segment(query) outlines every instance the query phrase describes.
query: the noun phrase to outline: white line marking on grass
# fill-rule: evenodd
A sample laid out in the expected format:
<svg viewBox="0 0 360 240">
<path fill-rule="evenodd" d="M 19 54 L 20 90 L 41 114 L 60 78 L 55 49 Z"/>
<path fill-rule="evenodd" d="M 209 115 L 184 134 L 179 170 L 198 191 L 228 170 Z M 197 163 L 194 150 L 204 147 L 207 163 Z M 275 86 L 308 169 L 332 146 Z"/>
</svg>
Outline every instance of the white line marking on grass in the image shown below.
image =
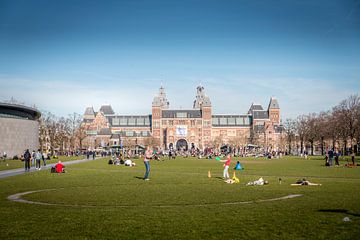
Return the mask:
<svg viewBox="0 0 360 240">
<path fill-rule="evenodd" d="M 34 193 L 50 191 L 58 190 L 60 189 L 45 189 L 41 190 L 30 191 L 14 194 L 7 197 L 8 200 L 11 201 L 23 203 L 40 205 L 55 206 L 78 207 L 87 207 L 91 208 L 98 207 L 113 207 L 117 208 L 140 207 L 157 207 L 161 208 L 182 207 L 202 207 L 220 205 L 232 205 L 249 204 L 267 202 L 278 201 L 283 200 L 290 199 L 303 196 L 302 194 L 293 194 L 281 197 L 268 199 L 263 199 L 250 201 L 234 202 L 215 203 L 193 204 L 184 204 L 162 205 L 85 205 L 67 204 L 49 203 L 36 201 L 26 200 L 21 197 L 23 196 Z"/>
</svg>

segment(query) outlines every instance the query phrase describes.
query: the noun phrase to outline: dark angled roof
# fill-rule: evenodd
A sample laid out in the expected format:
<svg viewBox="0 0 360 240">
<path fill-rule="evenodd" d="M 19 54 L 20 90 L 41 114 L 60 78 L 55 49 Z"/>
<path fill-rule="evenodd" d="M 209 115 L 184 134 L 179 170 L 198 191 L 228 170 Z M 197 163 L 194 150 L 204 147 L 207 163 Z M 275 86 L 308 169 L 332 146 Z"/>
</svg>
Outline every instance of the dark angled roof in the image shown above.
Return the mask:
<svg viewBox="0 0 360 240">
<path fill-rule="evenodd" d="M 113 109 L 112 109 L 111 105 L 105 105 L 101 106 L 101 107 L 99 111 L 103 112 L 105 116 L 106 115 L 113 115 L 114 113 Z"/>
<path fill-rule="evenodd" d="M 163 110 L 162 113 L 162 118 L 201 118 L 202 116 L 201 111 L 199 110 Z"/>
<path fill-rule="evenodd" d="M 129 116 L 121 115 L 116 115 L 114 116 L 107 116 L 107 119 L 111 126 L 114 127 L 150 127 L 151 125 L 151 115 L 127 115 Z"/>
<path fill-rule="evenodd" d="M 85 111 L 84 115 L 95 115 L 95 113 L 93 107 L 87 107 Z"/>
<path fill-rule="evenodd" d="M 252 116 L 253 114 L 253 119 L 267 119 L 269 118 L 268 111 L 263 111 L 265 110 L 260 111 L 258 110 L 254 110 Z"/>
<path fill-rule="evenodd" d="M 111 131 L 110 128 L 104 128 L 100 129 L 100 131 L 98 133 L 98 135 L 111 135 Z"/>
<path fill-rule="evenodd" d="M 278 109 L 280 108 L 278 102 L 276 98 L 272 97 L 271 98 L 269 104 L 268 109 Z"/>
<path fill-rule="evenodd" d="M 263 110 L 263 108 L 261 104 L 253 103 L 252 104 L 248 112 L 248 114 L 253 114 L 251 113 L 255 110 Z"/>
<path fill-rule="evenodd" d="M 212 115 L 212 126 L 215 127 L 229 127 L 233 126 L 237 127 L 246 126 L 250 126 L 252 121 L 252 120 L 251 116 L 247 115 Z"/>
<path fill-rule="evenodd" d="M 0 117 L 3 118 L 16 118 L 32 120 L 36 120 L 40 118 L 41 114 L 37 109 L 29 107 L 22 105 L 6 103 L 0 103 Z"/>
</svg>

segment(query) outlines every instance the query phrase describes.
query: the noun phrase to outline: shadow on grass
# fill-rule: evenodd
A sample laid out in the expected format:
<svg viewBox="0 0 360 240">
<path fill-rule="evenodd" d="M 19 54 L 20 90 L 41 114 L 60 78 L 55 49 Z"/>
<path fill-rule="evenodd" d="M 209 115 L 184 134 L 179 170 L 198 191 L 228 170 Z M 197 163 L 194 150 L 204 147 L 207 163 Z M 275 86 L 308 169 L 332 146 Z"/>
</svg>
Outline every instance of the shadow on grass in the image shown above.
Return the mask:
<svg viewBox="0 0 360 240">
<path fill-rule="evenodd" d="M 347 214 L 353 216 L 360 217 L 360 214 L 354 213 L 349 212 L 349 210 L 343 209 L 320 209 L 317 211 L 322 212 L 338 213 L 342 213 Z"/>
<path fill-rule="evenodd" d="M 144 180 L 144 177 L 135 176 L 134 178 Z"/>
</svg>

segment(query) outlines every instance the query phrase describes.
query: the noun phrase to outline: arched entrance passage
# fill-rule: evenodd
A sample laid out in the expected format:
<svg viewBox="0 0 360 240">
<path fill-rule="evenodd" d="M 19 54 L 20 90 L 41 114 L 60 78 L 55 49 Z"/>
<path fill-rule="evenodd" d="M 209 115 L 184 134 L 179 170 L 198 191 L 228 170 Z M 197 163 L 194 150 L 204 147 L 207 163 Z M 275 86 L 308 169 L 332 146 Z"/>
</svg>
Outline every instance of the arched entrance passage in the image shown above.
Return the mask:
<svg viewBox="0 0 360 240">
<path fill-rule="evenodd" d="M 186 140 L 185 139 L 181 139 L 177 141 L 176 145 L 176 149 L 179 150 L 183 150 L 187 151 L 188 149 L 188 144 Z"/>
</svg>

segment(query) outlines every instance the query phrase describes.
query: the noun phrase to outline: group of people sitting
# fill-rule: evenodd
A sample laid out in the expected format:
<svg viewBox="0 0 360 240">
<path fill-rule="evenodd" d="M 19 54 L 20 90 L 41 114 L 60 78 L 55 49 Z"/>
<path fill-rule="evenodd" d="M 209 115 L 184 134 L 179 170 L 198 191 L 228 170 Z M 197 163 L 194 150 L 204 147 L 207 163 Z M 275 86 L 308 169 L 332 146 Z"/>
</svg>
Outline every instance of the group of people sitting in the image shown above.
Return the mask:
<svg viewBox="0 0 360 240">
<path fill-rule="evenodd" d="M 109 165 L 116 165 L 118 166 L 123 164 L 123 165 L 131 167 L 136 166 L 135 162 L 131 161 L 133 160 L 127 159 L 125 161 L 122 159 L 116 158 L 115 160 L 111 159 L 108 162 Z"/>
</svg>

